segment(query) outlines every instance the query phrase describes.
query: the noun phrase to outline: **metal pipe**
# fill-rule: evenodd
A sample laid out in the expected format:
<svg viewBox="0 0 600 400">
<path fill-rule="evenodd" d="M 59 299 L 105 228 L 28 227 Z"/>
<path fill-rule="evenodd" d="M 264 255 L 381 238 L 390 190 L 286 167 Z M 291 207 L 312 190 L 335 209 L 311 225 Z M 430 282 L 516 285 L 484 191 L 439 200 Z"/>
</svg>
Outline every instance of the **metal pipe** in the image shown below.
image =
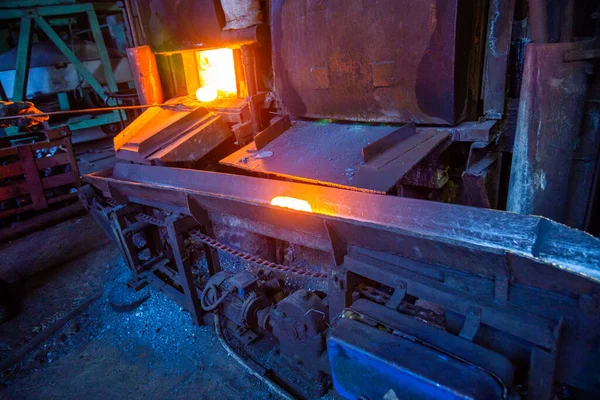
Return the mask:
<svg viewBox="0 0 600 400">
<path fill-rule="evenodd" d="M 124 4 L 123 13 L 125 14 L 125 18 L 127 30 L 130 38 L 130 45 L 137 47 L 139 43 L 135 29 L 134 21 L 133 21 L 131 9 L 130 0 L 124 0 L 123 3 Z"/>
<path fill-rule="evenodd" d="M 254 135 L 259 134 L 261 126 L 258 107 L 254 97 L 258 91 L 256 77 L 254 50 L 252 46 L 245 45 L 241 47 L 242 55 L 242 63 L 244 67 L 246 82 L 248 93 L 250 111 L 252 124 Z"/>
<path fill-rule="evenodd" d="M 148 44 L 148 39 L 145 30 L 145 28 L 141 22 L 139 7 L 138 1 L 136 0 L 129 0 L 132 2 L 136 12 L 136 16 L 139 22 L 139 25 L 135 25 L 140 27 L 139 28 L 138 34 L 140 35 L 139 40 L 139 45 L 144 45 Z"/>
<path fill-rule="evenodd" d="M 247 87 L 249 98 L 257 93 L 257 88 L 255 74 L 254 54 L 253 47 L 247 45 L 241 46 L 242 56 L 242 61 L 244 68 Z"/>
<path fill-rule="evenodd" d="M 532 42 L 539 44 L 547 43 L 549 39 L 548 23 L 547 0 L 528 0 L 529 10 L 529 19 Z"/>
</svg>

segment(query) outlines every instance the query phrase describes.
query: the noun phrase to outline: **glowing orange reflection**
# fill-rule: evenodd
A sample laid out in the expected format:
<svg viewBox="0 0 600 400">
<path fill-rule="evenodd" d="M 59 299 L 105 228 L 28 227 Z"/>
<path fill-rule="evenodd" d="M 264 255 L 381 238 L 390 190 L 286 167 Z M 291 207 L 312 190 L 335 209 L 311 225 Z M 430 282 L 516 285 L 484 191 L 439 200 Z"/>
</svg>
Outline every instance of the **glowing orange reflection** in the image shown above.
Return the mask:
<svg viewBox="0 0 600 400">
<path fill-rule="evenodd" d="M 218 97 L 218 90 L 212 86 L 201 86 L 196 92 L 196 98 L 201 102 L 211 102 L 217 99 Z"/>
<path fill-rule="evenodd" d="M 197 92 L 198 101 L 209 102 L 216 99 L 215 94 L 220 98 L 237 96 L 237 83 L 235 73 L 235 67 L 232 49 L 224 48 L 220 49 L 200 51 L 196 53 L 201 85 Z"/>
<path fill-rule="evenodd" d="M 291 197 L 283 196 L 277 196 L 272 199 L 270 204 L 276 206 L 297 210 L 299 211 L 312 212 L 312 207 L 307 201 Z"/>
</svg>

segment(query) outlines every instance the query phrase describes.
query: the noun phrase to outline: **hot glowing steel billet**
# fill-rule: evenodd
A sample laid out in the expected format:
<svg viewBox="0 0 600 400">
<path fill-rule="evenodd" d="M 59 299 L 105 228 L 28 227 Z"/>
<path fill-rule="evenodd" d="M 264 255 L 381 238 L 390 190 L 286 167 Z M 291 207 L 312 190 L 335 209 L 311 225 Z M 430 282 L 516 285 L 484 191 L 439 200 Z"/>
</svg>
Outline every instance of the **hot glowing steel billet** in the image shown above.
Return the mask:
<svg viewBox="0 0 600 400">
<path fill-rule="evenodd" d="M 272 199 L 270 204 L 276 206 L 297 210 L 299 211 L 312 212 L 312 207 L 307 201 L 290 197 L 282 196 L 277 196 Z"/>
<path fill-rule="evenodd" d="M 196 92 L 196 98 L 201 102 L 211 102 L 217 99 L 218 95 L 218 93 L 217 89 L 211 86 L 204 86 L 199 88 Z"/>
</svg>

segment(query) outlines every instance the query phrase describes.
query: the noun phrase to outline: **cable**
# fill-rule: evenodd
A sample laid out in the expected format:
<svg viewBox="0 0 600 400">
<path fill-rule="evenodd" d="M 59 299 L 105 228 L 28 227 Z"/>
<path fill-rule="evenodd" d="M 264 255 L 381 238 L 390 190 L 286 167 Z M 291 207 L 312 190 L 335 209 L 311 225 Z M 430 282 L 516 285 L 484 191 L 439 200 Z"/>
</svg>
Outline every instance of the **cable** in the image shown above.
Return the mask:
<svg viewBox="0 0 600 400">
<path fill-rule="evenodd" d="M 172 111 L 190 112 L 198 108 L 188 104 L 190 103 L 163 103 L 161 104 L 141 105 L 121 106 L 94 108 L 75 110 L 70 110 L 47 112 L 43 112 L 35 114 L 29 114 L 0 117 L 0 120 L 13 120 L 21 118 L 48 116 L 60 115 L 77 114 L 108 111 L 142 109 L 145 108 L 160 107 Z"/>
<path fill-rule="evenodd" d="M 232 287 L 228 290 L 222 293 L 221 297 L 217 298 L 218 292 L 217 286 L 211 283 L 206 286 L 202 293 L 200 300 L 203 310 L 208 311 L 212 311 L 216 309 L 229 295 L 234 293 L 237 289 L 236 287 Z M 211 297 L 207 299 L 210 294 Z"/>
</svg>

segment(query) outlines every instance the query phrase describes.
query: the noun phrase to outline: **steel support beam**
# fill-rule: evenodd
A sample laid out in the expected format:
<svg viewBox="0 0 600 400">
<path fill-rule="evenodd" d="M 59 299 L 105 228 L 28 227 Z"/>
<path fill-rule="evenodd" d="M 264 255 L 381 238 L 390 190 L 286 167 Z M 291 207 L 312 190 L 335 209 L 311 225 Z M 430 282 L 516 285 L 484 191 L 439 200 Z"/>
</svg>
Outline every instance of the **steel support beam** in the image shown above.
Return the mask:
<svg viewBox="0 0 600 400">
<path fill-rule="evenodd" d="M 103 68 L 107 85 L 110 91 L 114 93 L 118 90 L 110 59 L 108 53 L 102 34 L 97 15 L 93 7 L 87 11 L 90 27 L 98 52 Z"/>
<path fill-rule="evenodd" d="M 490 5 L 488 19 L 488 37 L 486 46 L 483 79 L 483 93 L 484 115 L 491 119 L 501 119 L 504 112 L 504 108 L 506 88 L 506 77 L 511 41 L 515 3 L 515 0 L 491 0 Z"/>
<path fill-rule="evenodd" d="M 0 20 L 14 19 L 26 17 L 40 16 L 45 17 L 59 16 L 77 13 L 87 12 L 91 9 L 96 9 L 108 12 L 113 12 L 117 13 L 121 12 L 121 8 L 116 3 L 106 3 L 96 2 L 95 7 L 90 3 L 55 5 L 49 5 L 54 2 L 44 2 L 40 4 L 39 0 L 31 1 L 20 1 L 3 2 L 0 7 Z M 36 6 L 43 5 L 35 9 L 21 8 L 15 7 Z"/>
<path fill-rule="evenodd" d="M 68 46 L 52 28 L 44 18 L 40 17 L 35 17 L 35 21 L 37 24 L 67 58 L 93 89 L 101 98 L 105 98 L 104 89 L 100 83 L 96 79 L 85 67 Z M 111 100 L 107 103 L 112 106 L 116 104 L 114 100 Z M 106 48 L 104 48 L 105 52 Z M 113 80 L 114 82 L 114 75 Z"/>
<path fill-rule="evenodd" d="M 167 219 L 166 223 L 168 234 L 168 240 L 173 252 L 174 258 L 178 271 L 180 282 L 184 292 L 186 308 L 190 313 L 194 324 L 201 325 L 203 313 L 191 269 L 190 261 L 185 248 L 183 233 L 197 225 L 195 220 L 186 216 L 174 215 Z"/>
<path fill-rule="evenodd" d="M 29 17 L 22 17 L 21 22 L 18 46 L 17 48 L 16 73 L 13 92 L 12 101 L 21 101 L 25 99 L 27 84 L 29 69 L 29 64 L 31 45 L 30 37 L 31 38 L 32 19 Z"/>
</svg>

